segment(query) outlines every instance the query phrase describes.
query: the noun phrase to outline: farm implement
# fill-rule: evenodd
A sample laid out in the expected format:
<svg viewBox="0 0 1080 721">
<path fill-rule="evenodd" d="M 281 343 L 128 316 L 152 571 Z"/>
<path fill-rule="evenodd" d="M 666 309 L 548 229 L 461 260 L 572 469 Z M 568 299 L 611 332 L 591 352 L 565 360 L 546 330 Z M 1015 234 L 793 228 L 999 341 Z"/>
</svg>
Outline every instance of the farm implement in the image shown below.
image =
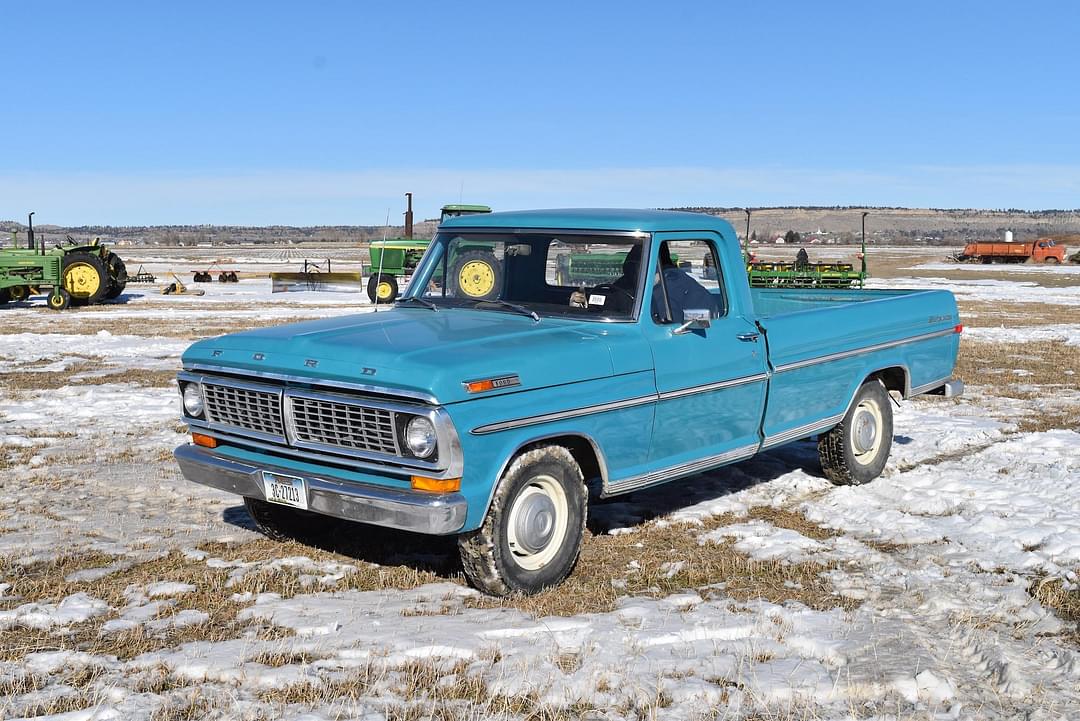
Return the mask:
<svg viewBox="0 0 1080 721">
<path fill-rule="evenodd" d="M 362 275 L 358 272 L 334 272 L 331 268 L 331 260 L 327 259 L 324 264 L 304 260 L 302 272 L 270 272 L 273 293 L 306 291 L 357 292 L 362 286 Z"/>
<path fill-rule="evenodd" d="M 30 212 L 26 248 L 18 247 L 17 232 L 13 234 L 12 248 L 0 248 L 0 305 L 26 300 L 47 290 L 47 306 L 56 310 L 62 310 L 72 305 L 77 306 L 95 304 L 118 297 L 123 291 L 128 279 L 124 262 L 96 239 L 88 243 L 81 243 L 68 237 L 66 244 L 47 249 L 43 235 L 39 238 L 35 235 Z"/>
</svg>

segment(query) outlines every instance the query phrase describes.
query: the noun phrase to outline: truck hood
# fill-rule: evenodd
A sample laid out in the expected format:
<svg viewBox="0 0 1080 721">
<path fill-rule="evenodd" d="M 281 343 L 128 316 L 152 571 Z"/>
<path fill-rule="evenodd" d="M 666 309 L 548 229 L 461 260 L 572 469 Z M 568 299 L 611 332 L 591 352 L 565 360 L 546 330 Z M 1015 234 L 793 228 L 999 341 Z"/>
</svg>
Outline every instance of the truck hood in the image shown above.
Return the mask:
<svg viewBox="0 0 1080 721">
<path fill-rule="evenodd" d="M 257 373 L 278 373 L 324 381 L 341 381 L 381 387 L 411 395 L 432 396 L 443 404 L 479 397 L 465 391 L 463 382 L 508 375 L 518 375 L 521 385 L 482 393 L 483 397 L 594 379 L 651 367 L 649 350 L 633 326 L 584 322 L 546 317 L 539 323 L 518 314 L 462 309 L 440 309 L 439 313 L 417 306 L 253 330 L 199 341 L 183 354 L 184 365 L 210 365 Z"/>
</svg>

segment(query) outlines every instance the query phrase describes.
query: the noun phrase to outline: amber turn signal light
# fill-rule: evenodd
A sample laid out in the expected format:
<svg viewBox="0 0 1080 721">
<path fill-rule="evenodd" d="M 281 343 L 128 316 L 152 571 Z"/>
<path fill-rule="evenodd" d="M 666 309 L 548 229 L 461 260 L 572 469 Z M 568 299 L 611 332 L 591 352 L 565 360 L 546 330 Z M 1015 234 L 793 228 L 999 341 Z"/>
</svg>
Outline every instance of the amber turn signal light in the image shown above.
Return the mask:
<svg viewBox="0 0 1080 721">
<path fill-rule="evenodd" d="M 468 393 L 475 393 L 493 390 L 495 386 L 493 380 L 489 379 L 484 380 L 474 381 L 465 384 L 465 387 Z"/>
<path fill-rule="evenodd" d="M 195 445 L 210 448 L 216 448 L 218 444 L 217 439 L 200 433 L 192 433 L 192 440 Z"/>
<path fill-rule="evenodd" d="M 420 476 L 411 476 L 411 488 L 415 490 L 445 493 L 460 491 L 461 482 L 461 478 L 438 479 Z"/>
</svg>

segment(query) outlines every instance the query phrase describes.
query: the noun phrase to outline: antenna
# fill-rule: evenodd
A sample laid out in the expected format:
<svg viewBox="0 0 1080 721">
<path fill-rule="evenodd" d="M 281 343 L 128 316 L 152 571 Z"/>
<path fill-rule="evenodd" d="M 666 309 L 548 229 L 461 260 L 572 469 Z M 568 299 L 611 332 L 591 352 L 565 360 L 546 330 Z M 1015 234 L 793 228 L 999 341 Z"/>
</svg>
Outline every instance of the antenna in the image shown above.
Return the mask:
<svg viewBox="0 0 1080 721">
<path fill-rule="evenodd" d="M 459 204 L 463 203 L 463 191 L 464 181 L 463 178 L 460 182 L 459 191 Z"/>
</svg>

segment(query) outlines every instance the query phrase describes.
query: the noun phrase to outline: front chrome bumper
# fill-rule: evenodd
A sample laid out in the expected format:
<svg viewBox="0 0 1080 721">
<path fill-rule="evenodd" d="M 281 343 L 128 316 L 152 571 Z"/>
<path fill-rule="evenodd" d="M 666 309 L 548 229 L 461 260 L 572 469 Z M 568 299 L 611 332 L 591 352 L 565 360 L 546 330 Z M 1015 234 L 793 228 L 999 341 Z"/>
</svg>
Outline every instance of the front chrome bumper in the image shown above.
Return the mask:
<svg viewBox="0 0 1080 721">
<path fill-rule="evenodd" d="M 307 488 L 309 509 L 315 512 L 348 520 L 428 534 L 443 535 L 457 532 L 464 526 L 467 513 L 467 502 L 461 494 L 435 494 L 383 488 L 330 477 L 316 477 L 284 468 L 249 464 L 220 456 L 207 449 L 189 443 L 176 448 L 174 454 L 183 475 L 190 481 L 251 498 L 265 499 L 261 475 L 264 470 L 302 478 Z"/>
</svg>

